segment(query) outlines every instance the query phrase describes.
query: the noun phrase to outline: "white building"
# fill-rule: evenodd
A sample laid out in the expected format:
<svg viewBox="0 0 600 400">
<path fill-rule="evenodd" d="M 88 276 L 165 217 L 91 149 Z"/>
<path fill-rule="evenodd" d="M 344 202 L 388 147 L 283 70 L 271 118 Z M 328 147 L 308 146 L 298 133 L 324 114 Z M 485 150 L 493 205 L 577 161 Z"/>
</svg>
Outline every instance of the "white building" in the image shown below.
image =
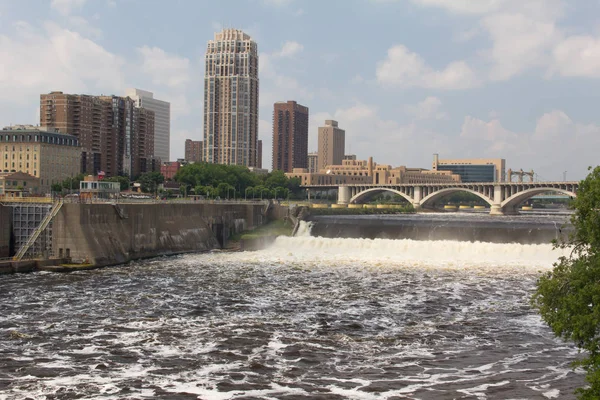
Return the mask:
<svg viewBox="0 0 600 400">
<path fill-rule="evenodd" d="M 154 156 L 160 158 L 162 162 L 166 162 L 170 161 L 170 103 L 155 99 L 152 92 L 145 91 L 139 89 L 131 88 L 126 90 L 126 95 L 135 101 L 137 107 L 141 107 L 154 112 L 155 116 L 154 149 Z"/>
</svg>

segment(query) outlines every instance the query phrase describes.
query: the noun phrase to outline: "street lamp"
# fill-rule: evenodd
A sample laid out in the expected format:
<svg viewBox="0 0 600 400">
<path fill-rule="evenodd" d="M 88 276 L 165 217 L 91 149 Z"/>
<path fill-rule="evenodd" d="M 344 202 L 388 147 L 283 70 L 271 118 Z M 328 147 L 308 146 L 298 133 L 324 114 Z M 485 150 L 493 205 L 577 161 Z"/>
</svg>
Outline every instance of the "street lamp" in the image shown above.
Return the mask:
<svg viewBox="0 0 600 400">
<path fill-rule="evenodd" d="M 229 186 L 227 190 L 227 197 L 229 201 L 230 198 L 229 193 L 230 195 L 230 190 L 233 190 L 234 197 L 235 199 L 235 188 L 230 186 Z"/>
<path fill-rule="evenodd" d="M 245 196 L 244 200 L 247 201 L 247 191 L 250 189 L 254 189 L 251 187 L 247 187 L 245 190 Z"/>
</svg>

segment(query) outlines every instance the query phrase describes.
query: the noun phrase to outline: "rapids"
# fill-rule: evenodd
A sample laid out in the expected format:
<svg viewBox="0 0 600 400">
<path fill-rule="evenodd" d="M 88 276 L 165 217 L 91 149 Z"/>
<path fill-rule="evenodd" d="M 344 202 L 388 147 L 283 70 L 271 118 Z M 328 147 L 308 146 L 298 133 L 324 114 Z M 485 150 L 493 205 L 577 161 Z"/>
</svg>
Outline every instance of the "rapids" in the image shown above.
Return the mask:
<svg viewBox="0 0 600 400">
<path fill-rule="evenodd" d="M 573 390 L 583 384 L 583 374 L 569 367 L 579 354 L 573 346 L 556 339 L 528 304 L 537 279 L 563 253 L 546 244 L 526 245 L 502 243 L 326 238 L 312 237 L 307 223 L 296 238 L 279 237 L 271 248 L 254 252 L 214 252 L 144 260 L 117 267 L 67 274 L 40 273 L 0 276 L 0 399 L 302 399 L 574 399 Z"/>
</svg>

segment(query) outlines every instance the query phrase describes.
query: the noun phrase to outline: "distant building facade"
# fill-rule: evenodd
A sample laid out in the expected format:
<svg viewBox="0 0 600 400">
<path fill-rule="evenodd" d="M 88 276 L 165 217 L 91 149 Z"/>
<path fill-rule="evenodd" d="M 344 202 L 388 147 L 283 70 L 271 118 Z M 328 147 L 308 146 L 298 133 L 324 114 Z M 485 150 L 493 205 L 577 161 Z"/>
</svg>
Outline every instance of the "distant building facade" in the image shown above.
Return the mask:
<svg viewBox="0 0 600 400">
<path fill-rule="evenodd" d="M 152 92 L 146 91 L 139 89 L 131 88 L 126 90 L 126 95 L 134 100 L 136 107 L 143 108 L 154 112 L 154 140 L 153 144 L 154 152 L 154 157 L 159 159 L 163 162 L 170 161 L 170 103 L 162 100 L 155 99 Z"/>
<path fill-rule="evenodd" d="M 345 154 L 343 160 L 357 160 L 357 156 L 354 154 L 347 154 L 346 156 Z"/>
<path fill-rule="evenodd" d="M 259 163 L 258 158 L 258 91 L 259 87 L 258 66 L 258 51 L 256 42 L 248 35 L 240 30 L 232 29 L 225 29 L 215 35 L 214 39 L 208 42 L 205 61 L 204 102 L 204 152 L 203 161 L 211 163 L 257 167 Z"/>
<path fill-rule="evenodd" d="M 328 165 L 341 165 L 344 158 L 345 146 L 345 131 L 338 127 L 338 122 L 333 120 L 326 120 L 324 126 L 318 128 L 318 156 L 319 170 L 323 169 Z"/>
<path fill-rule="evenodd" d="M 408 168 L 404 166 L 394 167 L 387 165 L 374 163 L 372 157 L 367 160 L 343 160 L 341 165 L 328 165 L 316 173 L 311 173 L 306 169 L 296 169 L 291 173 L 286 173 L 286 176 L 300 178 L 302 185 L 325 185 L 358 184 L 417 184 L 440 183 L 449 183 L 460 182 L 460 176 L 449 171 L 433 171 L 417 168 Z"/>
<path fill-rule="evenodd" d="M 312 153 L 308 153 L 307 160 L 308 165 L 307 168 L 308 172 L 315 173 L 319 171 L 318 154 L 317 152 L 310 152 Z"/>
<path fill-rule="evenodd" d="M 287 172 L 292 172 L 294 168 L 308 168 L 308 134 L 309 112 L 308 107 L 303 106 L 294 101 L 274 103 L 273 120 L 273 150 L 272 169 Z"/>
<path fill-rule="evenodd" d="M 313 153 L 308 153 L 307 160 L 308 164 L 307 168 L 309 173 L 314 173 L 318 172 L 319 169 L 318 164 L 318 153 L 316 152 L 311 152 Z"/>
<path fill-rule="evenodd" d="M 0 130 L 0 170 L 4 173 L 22 172 L 39 179 L 39 193 L 50 193 L 52 184 L 60 183 L 66 179 L 78 175 L 80 170 L 81 149 L 77 137 L 42 128 L 30 126 L 23 126 L 16 129 L 10 126 Z"/>
<path fill-rule="evenodd" d="M 22 197 L 29 194 L 38 194 L 40 191 L 39 183 L 40 179 L 24 172 L 0 172 L 0 197 Z"/>
<path fill-rule="evenodd" d="M 432 171 L 449 171 L 454 174 L 460 175 L 462 182 L 504 182 L 506 179 L 505 169 L 506 163 L 505 159 L 439 159 L 438 153 L 434 155 L 432 166 Z"/>
<path fill-rule="evenodd" d="M 162 163 L 160 171 L 163 176 L 164 176 L 165 180 L 173 180 L 174 177 L 181 167 L 181 164 L 178 162 L 164 162 L 166 163 Z"/>
<path fill-rule="evenodd" d="M 125 175 L 133 179 L 142 173 L 159 170 L 160 166 L 154 156 L 154 112 L 143 108 L 136 107 L 135 101 L 128 97 L 77 95 L 52 92 L 48 94 L 42 94 L 40 100 L 40 126 L 52 129 L 75 136 L 79 141 L 81 148 L 80 173 L 95 175 L 102 171 L 108 176 Z"/>
<path fill-rule="evenodd" d="M 185 144 L 185 160 L 189 162 L 193 162 L 197 163 L 202 161 L 203 147 L 203 141 L 194 141 L 190 139 L 186 139 Z"/>
<path fill-rule="evenodd" d="M 263 149 L 263 142 L 262 140 L 258 140 L 258 154 L 257 167 L 258 169 L 262 169 L 262 165 Z"/>
</svg>

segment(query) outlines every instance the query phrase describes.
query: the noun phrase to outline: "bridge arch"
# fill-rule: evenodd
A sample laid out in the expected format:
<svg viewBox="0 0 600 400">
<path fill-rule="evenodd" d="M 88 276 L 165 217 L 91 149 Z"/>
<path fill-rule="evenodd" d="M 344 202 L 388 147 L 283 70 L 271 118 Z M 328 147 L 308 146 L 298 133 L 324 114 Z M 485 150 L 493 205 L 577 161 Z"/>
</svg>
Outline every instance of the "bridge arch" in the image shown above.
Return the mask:
<svg viewBox="0 0 600 400">
<path fill-rule="evenodd" d="M 438 199 L 444 196 L 455 193 L 460 192 L 467 192 L 473 194 L 477 196 L 483 200 L 491 206 L 493 205 L 493 200 L 486 196 L 480 193 L 473 190 L 467 188 L 457 187 L 449 188 L 442 189 L 430 194 L 422 199 L 420 203 L 422 207 L 426 207 L 428 203 L 433 203 Z"/>
<path fill-rule="evenodd" d="M 348 203 L 353 204 L 361 200 L 362 200 L 370 195 L 376 194 L 384 192 L 390 192 L 398 195 L 402 197 L 407 200 L 410 204 L 414 204 L 414 199 L 408 195 L 397 190 L 390 188 L 380 187 L 376 187 L 378 188 L 373 188 L 362 191 L 353 196 Z"/>
<path fill-rule="evenodd" d="M 571 197 L 576 197 L 576 193 L 561 189 L 557 188 L 549 187 L 542 187 L 540 188 L 534 188 L 525 190 L 521 192 L 515 194 L 508 198 L 504 200 L 501 204 L 502 209 L 509 209 L 517 206 L 528 199 L 542 193 L 547 192 L 558 192 Z"/>
</svg>

